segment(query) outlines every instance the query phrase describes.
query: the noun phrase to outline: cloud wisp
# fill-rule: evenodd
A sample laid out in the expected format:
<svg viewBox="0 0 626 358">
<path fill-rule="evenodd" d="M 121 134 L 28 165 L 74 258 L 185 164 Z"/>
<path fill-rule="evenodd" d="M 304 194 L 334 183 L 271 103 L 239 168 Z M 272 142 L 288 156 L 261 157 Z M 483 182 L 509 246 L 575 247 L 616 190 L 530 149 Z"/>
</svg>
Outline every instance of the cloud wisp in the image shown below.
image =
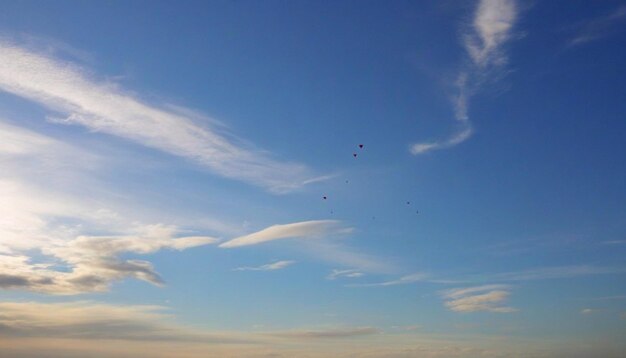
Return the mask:
<svg viewBox="0 0 626 358">
<path fill-rule="evenodd" d="M 333 220 L 315 220 L 278 225 L 274 225 L 253 233 L 232 239 L 219 245 L 222 248 L 233 248 L 254 245 L 282 239 L 305 238 L 310 238 L 349 233 L 353 229 L 343 227 L 339 221 Z"/>
<path fill-rule="evenodd" d="M 333 269 L 331 273 L 327 275 L 326 279 L 331 280 L 335 280 L 341 278 L 356 278 L 361 277 L 365 275 L 364 273 L 357 269 L 347 269 L 343 270 L 337 269 Z"/>
<path fill-rule="evenodd" d="M 454 117 L 458 128 L 450 137 L 439 140 L 412 144 L 409 151 L 416 156 L 433 150 L 449 148 L 459 144 L 470 138 L 473 132 L 473 128 L 468 115 L 468 108 L 471 97 L 480 87 L 487 77 L 497 69 L 502 68 L 507 62 L 507 57 L 503 48 L 512 37 L 511 33 L 518 16 L 517 6 L 514 0 L 480 0 L 474 15 L 472 24 L 467 32 L 462 34 L 463 44 L 469 58 L 468 64 L 459 72 L 454 87 L 457 93 L 453 96 L 452 101 L 454 112 Z"/>
<path fill-rule="evenodd" d="M 452 289 L 443 291 L 442 295 L 445 300 L 445 306 L 449 309 L 456 312 L 472 312 L 483 311 L 499 313 L 509 313 L 518 311 L 514 308 L 503 305 L 511 293 L 506 285 L 484 285 L 478 286 Z"/>
<path fill-rule="evenodd" d="M 398 279 L 393 280 L 374 283 L 354 284 L 350 284 L 346 286 L 350 287 L 382 287 L 391 286 L 404 285 L 426 280 L 430 275 L 423 273 L 415 273 L 409 275 L 403 276 Z"/>
<path fill-rule="evenodd" d="M 524 281 L 536 280 L 559 279 L 595 275 L 626 274 L 626 267 L 610 267 L 586 265 L 574 265 L 572 266 L 566 266 L 548 267 L 526 270 L 501 273 L 492 275 L 488 278 L 493 281 Z"/>
<path fill-rule="evenodd" d="M 329 339 L 346 338 L 372 335 L 382 333 L 379 329 L 372 327 L 352 327 L 348 328 L 331 329 L 317 330 L 298 330 L 272 333 L 273 336 L 292 339 L 306 340 Z"/>
<path fill-rule="evenodd" d="M 289 260 L 282 260 L 280 261 L 279 261 L 263 265 L 256 267 L 239 267 L 233 270 L 236 271 L 271 271 L 280 270 L 292 265 L 297 261 Z"/>
<path fill-rule="evenodd" d="M 578 30 L 575 36 L 568 41 L 569 47 L 583 45 L 598 40 L 610 35 L 620 24 L 623 25 L 626 20 L 626 5 L 622 5 L 608 14 L 594 18 L 579 25 Z"/>
<path fill-rule="evenodd" d="M 218 175 L 251 183 L 275 192 L 284 192 L 296 189 L 315 180 L 309 169 L 304 165 L 279 161 L 272 158 L 263 151 L 247 147 L 222 128 L 215 128 L 214 121 L 204 118 L 203 125 L 198 125 L 199 121 L 190 110 L 157 107 L 144 102 L 111 83 L 97 80 L 75 64 L 61 61 L 0 39 L 0 90 L 35 102 L 50 110 L 52 122 L 79 125 L 92 131 L 106 133 L 175 155 L 190 159 L 207 168 Z"/>
</svg>

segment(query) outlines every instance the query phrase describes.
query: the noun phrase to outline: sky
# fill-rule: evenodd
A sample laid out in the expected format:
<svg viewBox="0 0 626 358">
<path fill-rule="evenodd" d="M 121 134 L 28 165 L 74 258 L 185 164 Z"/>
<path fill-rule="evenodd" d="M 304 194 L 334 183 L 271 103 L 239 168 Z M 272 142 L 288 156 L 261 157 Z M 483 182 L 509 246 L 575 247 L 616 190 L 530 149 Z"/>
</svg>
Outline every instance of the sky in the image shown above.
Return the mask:
<svg viewBox="0 0 626 358">
<path fill-rule="evenodd" d="M 626 357 L 626 70 L 626 1 L 522 1 L 510 0 L 416 1 L 132 1 L 3 1 L 0 5 L 0 355 L 17 357 Z"/>
</svg>

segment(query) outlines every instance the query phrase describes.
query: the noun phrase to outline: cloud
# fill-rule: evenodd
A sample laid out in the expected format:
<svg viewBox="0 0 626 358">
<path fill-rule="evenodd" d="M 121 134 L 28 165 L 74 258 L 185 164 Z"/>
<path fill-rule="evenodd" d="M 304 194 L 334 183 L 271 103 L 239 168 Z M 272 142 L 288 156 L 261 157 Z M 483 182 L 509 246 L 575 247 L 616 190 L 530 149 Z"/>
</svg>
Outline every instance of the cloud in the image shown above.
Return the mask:
<svg viewBox="0 0 626 358">
<path fill-rule="evenodd" d="M 484 311 L 500 313 L 508 313 L 517 311 L 516 309 L 502 305 L 507 299 L 510 294 L 505 285 L 484 285 L 473 287 L 461 288 L 446 290 L 442 292 L 442 296 L 446 299 L 445 306 L 451 310 L 457 312 L 469 312 Z"/>
<path fill-rule="evenodd" d="M 358 327 L 354 328 L 349 328 L 333 329 L 319 330 L 289 331 L 270 334 L 275 336 L 294 339 L 322 339 L 345 338 L 369 335 L 381 333 L 381 331 L 372 327 Z"/>
<path fill-rule="evenodd" d="M 589 43 L 590 42 L 598 40 L 607 36 L 614 32 L 619 24 L 626 20 L 626 5 L 622 5 L 608 14 L 594 18 L 579 25 L 576 35 L 571 38 L 568 42 L 568 46 L 577 46 Z"/>
<path fill-rule="evenodd" d="M 209 237 L 190 237 L 172 238 L 176 233 L 176 228 L 159 225 L 150 225 L 137 230 L 136 235 L 115 237 L 81 236 L 67 242 L 61 241 L 41 248 L 44 263 L 33 264 L 30 257 L 17 254 L 0 255 L 0 269 L 4 272 L 9 272 L 13 274 L 0 276 L 0 287 L 6 289 L 20 289 L 52 294 L 59 294 L 63 295 L 90 292 L 106 291 L 111 282 L 129 277 L 145 281 L 159 286 L 164 283 L 150 262 L 134 259 L 121 259 L 120 255 L 125 253 L 148 254 L 164 249 L 182 250 L 193 247 L 215 243 L 216 239 Z"/>
<path fill-rule="evenodd" d="M 417 282 L 426 280 L 430 275 L 423 273 L 414 273 L 414 274 L 403 276 L 396 280 L 387 281 L 375 283 L 361 284 L 353 284 L 347 285 L 350 287 L 380 287 L 402 285 L 409 284 Z"/>
<path fill-rule="evenodd" d="M 256 267 L 240 267 L 233 270 L 237 271 L 270 271 L 279 270 L 287 267 L 295 263 L 295 261 L 287 260 L 281 260 L 283 261 L 279 261 L 272 263 L 263 265 Z"/>
<path fill-rule="evenodd" d="M 100 157 L 52 138 L 0 121 L 0 198 L 10 205 L 0 205 L 0 273 L 0 289 L 27 290 L 50 294 L 73 294 L 106 291 L 112 282 L 132 277 L 160 286 L 164 281 L 150 262 L 127 256 L 149 254 L 163 249 L 180 250 L 219 242 L 214 237 L 182 235 L 178 226 L 160 224 L 145 224 L 128 214 L 139 210 L 128 205 L 128 200 L 124 200 L 123 208 L 126 212 L 122 214 L 110 208 L 107 201 L 112 195 L 108 191 L 100 198 L 98 194 L 102 187 L 93 177 L 102 172 Z"/>
<path fill-rule="evenodd" d="M 341 226 L 339 221 L 333 220 L 319 220 L 315 221 L 309 221 L 278 225 L 274 225 L 259 231 L 227 241 L 218 246 L 222 248 L 232 248 L 259 244 L 280 239 L 295 238 L 308 238 L 345 233 L 351 232 L 351 228 L 346 228 Z"/>
<path fill-rule="evenodd" d="M 573 266 L 564 266 L 541 268 L 520 271 L 508 272 L 491 275 L 489 279 L 491 280 L 504 281 L 523 281 L 534 280 L 557 279 L 592 275 L 611 274 L 621 274 L 626 273 L 626 267 L 606 267 L 586 265 L 575 265 Z"/>
<path fill-rule="evenodd" d="M 370 326 L 349 326 L 289 329 L 278 331 L 257 331 L 253 332 L 206 330 L 180 324 L 167 307 L 156 305 L 118 305 L 87 301 L 53 303 L 27 302 L 0 302 L 0 351 L 6 356 L 21 358 L 48 357 L 52 358 L 83 357 L 237 357 L 371 357 L 472 357 L 531 356 L 535 357 L 618 356 L 607 352 L 617 352 L 618 347 L 610 342 L 601 350 L 585 341 L 580 342 L 583 347 L 557 346 L 544 340 L 517 339 L 509 337 L 485 337 L 481 335 L 454 338 L 449 335 L 429 335 L 412 331 L 383 333 L 380 329 Z"/>
<path fill-rule="evenodd" d="M 603 241 L 602 244 L 609 245 L 624 245 L 626 244 L 626 240 L 609 240 L 607 241 Z"/>
<path fill-rule="evenodd" d="M 363 273 L 356 269 L 347 269 L 345 270 L 333 269 L 331 273 L 326 277 L 329 280 L 334 280 L 338 278 L 356 278 L 364 276 L 364 273 Z"/>
<path fill-rule="evenodd" d="M 626 267 L 612 266 L 572 265 L 570 266 L 542 267 L 531 269 L 498 273 L 485 274 L 462 277 L 457 280 L 430 280 L 430 282 L 447 283 L 462 283 L 491 282 L 509 282 L 524 281 L 545 280 L 571 278 L 596 275 L 618 275 L 626 273 Z"/>
<path fill-rule="evenodd" d="M 619 300 L 626 299 L 626 295 L 616 295 L 614 296 L 606 296 L 590 298 L 586 299 L 588 300 L 594 300 L 598 301 L 613 300 Z"/>
<path fill-rule="evenodd" d="M 502 46 L 511 38 L 511 32 L 517 17 L 517 7 L 514 0 L 480 0 L 474 17 L 472 32 L 464 35 L 464 45 L 471 59 L 476 66 L 483 68 L 492 65 L 500 65 L 506 62 L 506 57 L 502 52 Z"/>
<path fill-rule="evenodd" d="M 596 312 L 597 310 L 589 308 L 584 308 L 586 309 L 581 309 L 580 313 L 583 315 L 589 315 Z"/>
<path fill-rule="evenodd" d="M 243 146 L 243 142 L 216 125 L 215 121 L 205 118 L 196 118 L 191 111 L 156 106 L 145 103 L 114 84 L 99 80 L 74 64 L 60 61 L 0 39 L 0 90 L 34 101 L 52 111 L 51 120 L 56 123 L 81 125 L 92 131 L 105 133 L 124 138 L 143 145 L 192 160 L 222 176 L 243 181 L 266 188 L 274 192 L 286 192 L 316 180 L 308 168 L 300 164 L 277 161 L 262 151 Z M 202 119 L 203 125 L 196 124 Z"/>
<path fill-rule="evenodd" d="M 340 221 L 332 220 L 315 220 L 286 224 L 274 225 L 253 233 L 238 237 L 220 244 L 220 248 L 236 248 L 265 243 L 277 240 L 290 239 L 315 239 L 313 240 L 300 240 L 296 248 L 321 260 L 344 266 L 353 267 L 363 271 L 371 272 L 388 273 L 396 270 L 386 261 L 364 253 L 356 252 L 345 245 L 336 242 L 335 238 L 354 232 L 353 228 L 344 226 Z"/>
<path fill-rule="evenodd" d="M 307 254 L 314 256 L 319 259 L 337 265 L 355 268 L 363 272 L 370 273 L 375 273 L 388 274 L 397 272 L 399 268 L 389 259 L 380 257 L 357 251 L 341 242 L 324 239 L 319 240 L 306 240 L 301 242 L 301 249 Z M 339 233 L 351 232 L 353 229 L 347 229 Z"/>
<path fill-rule="evenodd" d="M 454 84 L 456 94 L 452 97 L 452 102 L 457 128 L 455 132 L 447 138 L 434 141 L 417 143 L 410 146 L 410 152 L 415 155 L 422 154 L 434 150 L 449 148 L 459 144 L 470 138 L 473 133 L 473 128 L 468 115 L 468 108 L 471 97 L 481 86 L 489 74 L 493 73 L 495 69 L 502 68 L 507 62 L 507 56 L 502 47 L 512 38 L 511 32 L 519 15 L 515 0 L 480 0 L 475 12 L 472 24 L 467 32 L 462 34 L 463 44 L 469 58 L 469 63 L 459 73 Z"/>
<path fill-rule="evenodd" d="M 249 342 L 253 340 L 222 334 L 213 334 L 206 332 L 192 330 L 170 322 L 172 317 L 166 313 L 166 308 L 161 306 L 147 305 L 116 305 L 97 303 L 86 301 L 60 303 L 14 302 L 0 302 L 0 337 L 12 337 L 13 339 L 31 337 L 59 338 L 89 340 L 103 340 L 110 339 L 128 341 L 169 341 L 219 343 L 237 343 Z"/>
</svg>

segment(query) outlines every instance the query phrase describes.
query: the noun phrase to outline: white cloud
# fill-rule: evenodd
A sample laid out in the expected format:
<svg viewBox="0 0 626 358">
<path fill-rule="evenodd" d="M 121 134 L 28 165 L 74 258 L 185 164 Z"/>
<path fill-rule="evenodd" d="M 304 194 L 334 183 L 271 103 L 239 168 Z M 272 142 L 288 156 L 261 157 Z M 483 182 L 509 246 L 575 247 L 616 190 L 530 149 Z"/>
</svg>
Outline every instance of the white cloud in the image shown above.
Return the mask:
<svg viewBox="0 0 626 358">
<path fill-rule="evenodd" d="M 380 287 L 402 285 L 409 284 L 421 281 L 425 281 L 430 275 L 423 273 L 414 273 L 414 274 L 403 276 L 398 279 L 394 280 L 387 281 L 375 283 L 361 284 L 351 284 L 347 286 L 351 287 Z"/>
<path fill-rule="evenodd" d="M 278 225 L 274 225 L 256 232 L 221 243 L 218 247 L 225 248 L 235 248 L 260 244 L 277 240 L 292 239 L 310 239 L 308 240 L 299 240 L 294 248 L 307 255 L 313 256 L 318 259 L 338 265 L 353 267 L 362 271 L 368 272 L 389 273 L 395 271 L 394 267 L 386 260 L 382 260 L 366 253 L 356 252 L 336 239 L 353 232 L 353 228 L 344 226 L 341 221 L 331 220 L 315 220 Z"/>
<path fill-rule="evenodd" d="M 517 8 L 514 0 L 480 0 L 474 17 L 473 26 L 473 32 L 465 35 L 464 41 L 465 47 L 473 62 L 481 68 L 491 65 L 500 65 L 506 62 L 506 56 L 500 51 L 503 44 L 510 39 L 512 29 L 517 17 Z"/>
<path fill-rule="evenodd" d="M 0 146 L 0 158 L 3 170 L 0 174 L 0 196 L 7 205 L 0 205 L 0 273 L 0 288 L 27 290 L 52 294 L 72 294 L 106 290 L 112 281 L 130 277 L 160 285 L 163 281 L 149 262 L 135 259 L 120 259 L 120 255 L 126 253 L 145 254 L 168 248 L 178 250 L 218 242 L 214 238 L 203 236 L 180 236 L 176 227 L 158 224 L 146 225 L 110 209 L 93 194 L 87 198 L 65 192 L 84 184 L 79 168 L 73 162 L 81 163 L 81 159 L 91 159 L 91 155 L 47 137 L 0 122 L 0 139 L 6 139 Z M 63 175 L 76 171 L 59 184 L 53 184 L 58 180 L 55 167 L 63 165 Z M 44 183 L 36 183 L 39 178 L 45 178 Z M 88 187 L 91 195 L 96 190 Z"/>
<path fill-rule="evenodd" d="M 215 128 L 215 122 L 206 119 L 201 127 L 189 111 L 154 106 L 145 103 L 111 83 L 96 80 L 74 64 L 57 60 L 4 41 L 0 41 L 0 89 L 40 104 L 54 112 L 53 122 L 82 125 L 90 130 L 122 137 L 149 147 L 193 160 L 220 175 L 261 186 L 275 192 L 283 192 L 295 189 L 307 182 L 315 181 L 308 168 L 300 164 L 281 162 L 271 158 L 264 152 L 242 146 L 240 140 L 225 132 L 224 128 Z M 3 144 L 3 149 L 16 150 L 12 144 Z"/>
<path fill-rule="evenodd" d="M 227 241 L 219 245 L 219 247 L 226 248 L 230 248 L 253 245 L 281 239 L 294 238 L 305 238 L 320 237 L 328 235 L 334 235 L 344 233 L 348 233 L 352 230 L 341 226 L 339 221 L 333 220 L 317 220 L 315 221 L 309 221 L 278 225 L 274 225 L 259 231 Z"/>
<path fill-rule="evenodd" d="M 163 281 L 150 262 L 134 259 L 122 259 L 118 256 L 124 253 L 149 254 L 167 248 L 181 250 L 202 245 L 215 243 L 216 239 L 208 237 L 188 237 L 172 238 L 176 233 L 176 228 L 160 225 L 152 225 L 136 229 L 135 235 L 119 236 L 81 236 L 69 241 L 57 240 L 45 244 L 41 249 L 43 263 L 33 263 L 31 257 L 14 253 L 0 254 L 0 271 L 12 273 L 8 275 L 0 275 L 0 287 L 6 289 L 14 289 L 29 290 L 43 293 L 64 295 L 107 290 L 111 282 L 129 277 L 149 282 L 156 285 L 162 285 Z"/>
<path fill-rule="evenodd" d="M 451 310 L 457 312 L 469 312 L 484 311 L 500 313 L 508 313 L 517 311 L 516 309 L 502 305 L 510 294 L 505 285 L 484 285 L 481 286 L 453 289 L 443 291 L 442 294 L 445 300 L 446 298 L 445 306 Z"/>
<path fill-rule="evenodd" d="M 333 269 L 331 273 L 326 277 L 329 280 L 334 280 L 340 278 L 356 278 L 364 276 L 364 273 L 363 273 L 356 269 L 344 269 L 346 270 Z"/>
<path fill-rule="evenodd" d="M 454 87 L 457 92 L 452 98 L 452 102 L 457 128 L 455 132 L 447 138 L 433 141 L 417 143 L 410 146 L 410 152 L 415 155 L 422 154 L 430 151 L 452 147 L 465 141 L 473 134 L 473 128 L 468 115 L 468 108 L 471 97 L 480 86 L 489 72 L 506 64 L 507 60 L 503 47 L 511 37 L 511 33 L 518 15 L 517 7 L 514 0 L 479 0 L 470 30 L 462 35 L 464 47 L 469 57 L 470 64 L 461 70 L 455 82 Z"/>
<path fill-rule="evenodd" d="M 587 308 L 583 308 L 585 309 L 581 309 L 580 313 L 584 315 L 589 315 L 596 312 L 596 310 L 595 309 Z"/>
<path fill-rule="evenodd" d="M 279 270 L 287 267 L 295 263 L 295 261 L 289 260 L 283 260 L 272 263 L 263 265 L 256 267 L 240 267 L 233 270 L 237 271 L 270 271 Z"/>
</svg>

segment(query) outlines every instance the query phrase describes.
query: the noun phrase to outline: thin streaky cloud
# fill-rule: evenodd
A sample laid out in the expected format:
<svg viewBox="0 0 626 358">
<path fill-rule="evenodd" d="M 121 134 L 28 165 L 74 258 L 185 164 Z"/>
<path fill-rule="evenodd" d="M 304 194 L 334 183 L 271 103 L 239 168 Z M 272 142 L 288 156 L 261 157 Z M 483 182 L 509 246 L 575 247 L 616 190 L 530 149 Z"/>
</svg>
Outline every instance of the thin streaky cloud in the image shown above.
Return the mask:
<svg viewBox="0 0 626 358">
<path fill-rule="evenodd" d="M 403 276 L 395 280 L 386 281 L 374 283 L 354 284 L 346 285 L 349 287 L 381 287 L 401 285 L 411 284 L 416 282 L 425 281 L 430 275 L 423 273 L 415 273 L 409 275 Z"/>
<path fill-rule="evenodd" d="M 595 313 L 599 310 L 590 308 L 583 308 L 585 309 L 581 309 L 580 312 L 581 315 L 590 315 Z"/>
<path fill-rule="evenodd" d="M 489 280 L 508 281 L 520 281 L 539 280 L 556 279 L 594 275 L 599 275 L 622 274 L 626 273 L 626 267 L 609 267 L 586 265 L 578 265 L 574 266 L 566 266 L 541 268 L 519 271 L 502 273 L 490 275 Z"/>
<path fill-rule="evenodd" d="M 457 145 L 467 140 L 473 133 L 473 127 L 468 114 L 469 103 L 472 96 L 479 88 L 485 77 L 495 69 L 500 68 L 506 64 L 508 59 L 503 47 L 512 37 L 511 33 L 519 14 L 515 0 L 479 0 L 472 23 L 467 32 L 462 34 L 463 44 L 469 58 L 469 63 L 460 71 L 454 84 L 456 94 L 451 98 L 457 128 L 455 132 L 447 138 L 443 139 L 412 144 L 409 151 L 414 155 L 418 155 L 434 150 L 449 148 Z"/>
<path fill-rule="evenodd" d="M 89 130 L 117 136 L 172 154 L 190 159 L 222 176 L 243 181 L 264 187 L 273 192 L 285 192 L 296 189 L 307 183 L 324 180 L 324 176 L 316 176 L 304 165 L 279 161 L 271 158 L 265 152 L 240 145 L 242 141 L 229 134 L 223 135 L 224 129 L 218 130 L 212 127 L 213 122 L 207 121 L 201 126 L 183 111 L 157 107 L 144 102 L 113 84 L 97 80 L 75 64 L 58 60 L 0 39 L 0 90 L 31 100 L 52 111 L 53 122 L 85 126 Z"/>
<path fill-rule="evenodd" d="M 340 278 L 356 278 L 364 276 L 365 274 L 356 269 L 344 269 L 346 270 L 333 269 L 331 273 L 325 277 L 329 280 L 334 280 Z"/>
<path fill-rule="evenodd" d="M 568 41 L 569 47 L 582 45 L 601 39 L 608 36 L 615 31 L 616 27 L 626 21 L 626 5 L 622 5 L 608 14 L 591 19 L 579 25 L 579 28 L 575 36 Z"/>
<path fill-rule="evenodd" d="M 349 233 L 352 229 L 343 227 L 339 221 L 333 220 L 317 220 L 313 221 L 309 221 L 278 225 L 274 225 L 259 231 L 227 241 L 218 246 L 222 248 L 232 248 L 259 244 L 281 239 L 298 238 L 306 238 L 321 237 L 327 235 L 334 235 L 344 233 Z"/>
<path fill-rule="evenodd" d="M 511 282 L 524 281 L 549 280 L 580 277 L 598 275 L 619 275 L 626 274 L 626 267 L 612 266 L 574 265 L 573 265 L 570 266 L 542 267 L 524 270 L 476 275 L 466 276 L 456 280 L 429 280 L 429 282 L 452 283 L 456 282 L 463 283 L 498 282 Z"/>
<path fill-rule="evenodd" d="M 491 284 L 489 285 L 475 286 L 471 287 L 450 289 L 442 291 L 442 294 L 447 298 L 457 298 L 478 292 L 482 292 L 492 290 L 500 290 L 509 288 L 509 285 L 495 284 Z"/>
<path fill-rule="evenodd" d="M 508 286 L 500 285 L 482 285 L 484 286 L 469 287 L 446 290 L 441 293 L 445 301 L 444 303 L 447 308 L 456 312 L 471 312 L 484 311 L 498 313 L 509 313 L 518 311 L 514 308 L 503 305 L 511 293 L 507 290 Z"/>
<path fill-rule="evenodd" d="M 620 300 L 626 300 L 626 295 L 617 295 L 613 296 L 609 296 L 597 297 L 583 299 L 583 300 L 596 301 L 601 301 Z"/>
<path fill-rule="evenodd" d="M 626 240 L 611 240 L 607 241 L 603 241 L 602 244 L 609 245 L 626 245 Z"/>
<path fill-rule="evenodd" d="M 292 265 L 296 262 L 292 260 L 282 260 L 276 262 L 263 265 L 256 267 L 239 267 L 233 270 L 236 271 L 271 271 L 280 270 Z"/>
<path fill-rule="evenodd" d="M 322 239 L 320 240 L 310 240 L 302 241 L 302 249 L 303 253 L 314 256 L 319 259 L 330 263 L 334 265 L 339 265 L 345 267 L 352 267 L 364 273 L 369 273 L 390 274 L 398 272 L 398 267 L 387 258 L 381 257 L 358 251 L 344 244 L 338 240 L 328 240 Z M 349 233 L 352 229 L 348 228 L 341 233 Z"/>
<path fill-rule="evenodd" d="M 273 333 L 271 335 L 284 338 L 309 340 L 312 339 L 331 339 L 355 337 L 382 333 L 379 329 L 372 327 L 356 327 L 354 328 L 341 328 L 335 329 L 313 330 L 306 330 L 298 331 L 298 330 Z"/>
</svg>

